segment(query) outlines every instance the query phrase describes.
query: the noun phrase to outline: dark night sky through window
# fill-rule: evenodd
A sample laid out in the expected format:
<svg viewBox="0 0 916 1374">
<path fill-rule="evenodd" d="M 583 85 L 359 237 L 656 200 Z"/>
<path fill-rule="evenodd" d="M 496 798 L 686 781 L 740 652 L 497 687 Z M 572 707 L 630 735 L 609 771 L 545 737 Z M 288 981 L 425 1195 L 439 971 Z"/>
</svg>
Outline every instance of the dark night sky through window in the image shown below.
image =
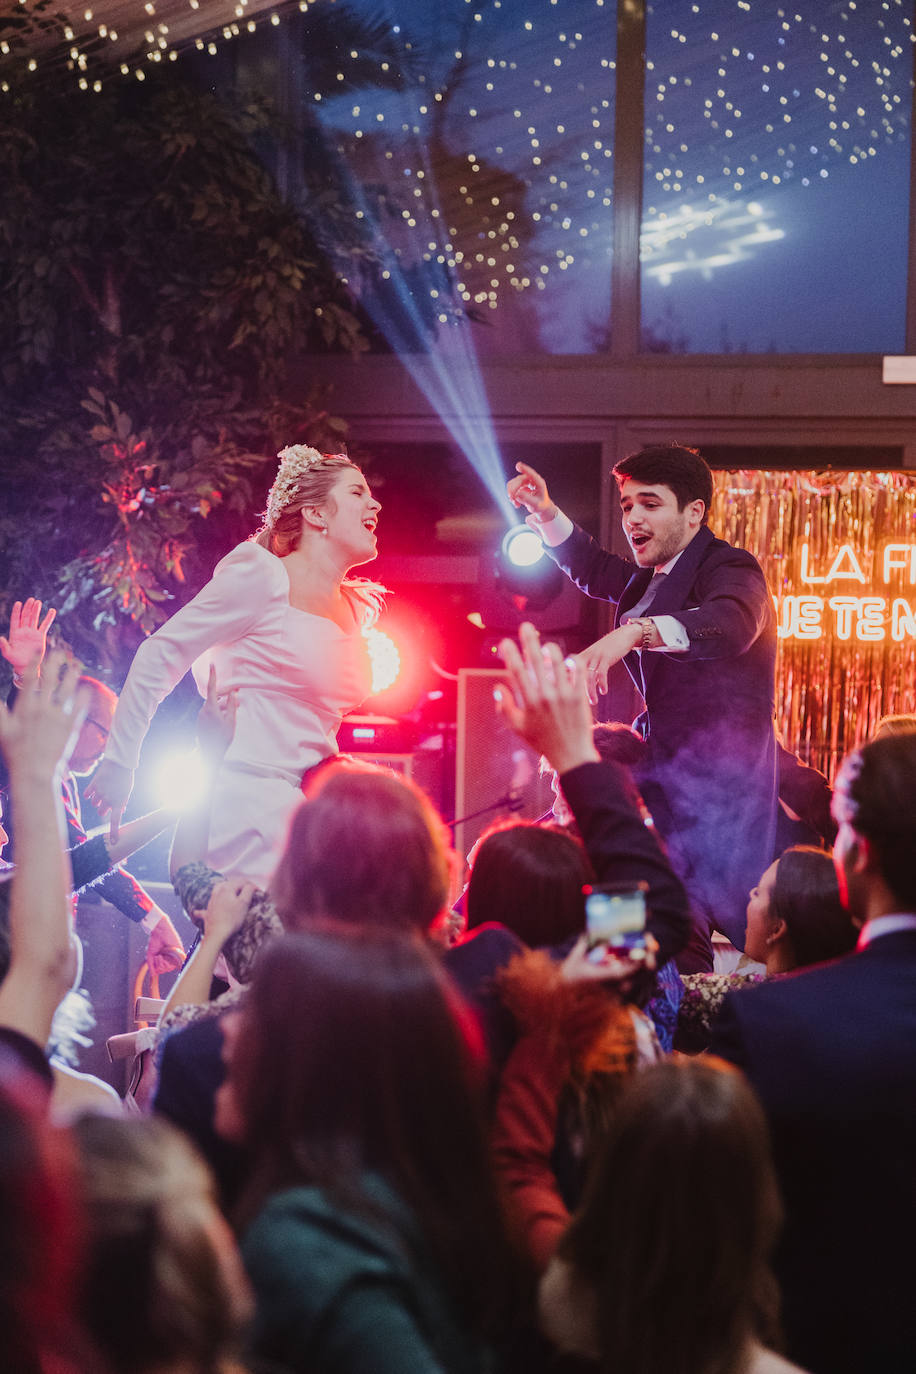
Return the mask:
<svg viewBox="0 0 916 1374">
<path fill-rule="evenodd" d="M 644 339 L 650 350 L 687 352 L 900 351 L 903 345 L 912 60 L 910 6 L 900 0 L 694 0 L 655 0 L 648 12 L 642 287 Z M 475 314 L 475 347 L 481 356 L 602 352 L 609 339 L 616 11 L 610 0 L 409 0 L 380 7 L 377 0 L 349 0 L 350 8 L 396 28 L 413 72 L 401 92 L 366 88 L 339 96 L 304 94 L 356 196 L 357 213 L 395 257 L 381 281 L 353 266 L 352 284 L 383 316 L 406 291 L 428 326 L 448 330 L 462 309 Z"/>
</svg>

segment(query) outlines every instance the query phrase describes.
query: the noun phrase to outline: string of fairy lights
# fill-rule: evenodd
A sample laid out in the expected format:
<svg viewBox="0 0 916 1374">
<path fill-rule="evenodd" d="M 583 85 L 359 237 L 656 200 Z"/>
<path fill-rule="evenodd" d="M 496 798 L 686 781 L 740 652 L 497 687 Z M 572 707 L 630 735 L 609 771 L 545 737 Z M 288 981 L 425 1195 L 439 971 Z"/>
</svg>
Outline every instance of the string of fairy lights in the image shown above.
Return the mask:
<svg viewBox="0 0 916 1374">
<path fill-rule="evenodd" d="M 609 281 L 612 195 L 612 129 L 615 71 L 613 8 L 600 0 L 479 5 L 465 0 L 471 18 L 460 24 L 461 3 L 452 5 L 453 29 L 441 22 L 436 61 L 421 90 L 405 92 L 399 101 L 321 102 L 323 120 L 339 132 L 338 152 L 369 178 L 372 168 L 395 163 L 391 200 L 402 204 L 396 252 L 404 258 L 423 240 L 423 257 L 452 271 L 461 303 L 496 310 L 509 292 L 545 291 L 558 275 L 581 268 L 583 279 Z M 648 8 L 644 216 L 642 250 L 645 273 L 666 284 L 679 272 L 710 273 L 751 256 L 783 238 L 776 190 L 791 183 L 812 188 L 838 170 L 880 157 L 883 147 L 909 138 L 913 30 L 910 5 L 901 0 L 774 6 L 766 0 L 714 0 L 673 6 L 666 0 Z M 415 154 L 418 142 L 434 151 L 431 167 Z M 465 155 L 464 176 L 446 154 Z M 476 226 L 469 249 L 468 220 Z"/>
<path fill-rule="evenodd" d="M 216 56 L 224 44 L 262 30 L 265 25 L 279 27 L 291 12 L 307 12 L 314 3 L 332 3 L 336 0 L 286 0 L 280 4 L 267 0 L 90 0 L 89 5 L 49 7 L 50 0 L 0 0 L 0 94 L 14 94 L 57 79 L 65 71 L 82 91 L 100 93 L 108 80 L 127 77 L 142 81 L 163 62 L 175 62 L 188 49 Z"/>
<path fill-rule="evenodd" d="M 616 4 L 603 0 L 398 0 L 390 33 L 399 35 L 411 77 L 399 92 L 384 88 L 389 58 L 380 61 L 380 85 L 351 92 L 347 65 L 367 57 L 357 49 L 338 52 L 340 89 L 306 91 L 307 102 L 356 181 L 383 185 L 370 210 L 360 207 L 400 262 L 423 262 L 442 270 L 426 287 L 439 322 L 451 322 L 468 309 L 494 311 L 511 296 L 535 296 L 566 276 L 581 273 L 593 292 L 610 279 Z M 914 34 L 909 0 L 802 0 L 779 6 L 769 0 L 658 0 L 647 8 L 643 271 L 663 284 L 684 270 L 708 273 L 753 255 L 780 239 L 778 190 L 791 184 L 811 188 L 837 172 L 879 159 L 885 146 L 908 139 Z M 137 79 L 190 49 L 210 55 L 269 26 L 289 25 L 291 13 L 346 4 L 344 0 L 299 0 L 283 6 L 262 6 L 259 0 L 103 0 L 66 18 L 59 34 L 43 0 L 0 0 L 0 90 L 10 94 L 30 78 L 65 68 L 85 91 L 97 91 L 113 76 Z M 346 0 L 347 9 L 376 18 L 379 0 Z M 3 20 L 31 16 L 36 24 L 11 27 Z"/>
<path fill-rule="evenodd" d="M 670 26 L 670 8 L 659 4 L 649 18 L 650 50 L 665 54 L 647 63 L 647 119 L 644 193 L 646 223 L 665 234 L 659 246 L 650 232 L 642 247 L 647 272 L 665 281 L 688 261 L 655 263 L 673 233 L 683 241 L 710 225 L 723 204 L 744 204 L 759 221 L 750 238 L 738 236 L 716 247 L 735 261 L 759 243 L 783 237 L 780 228 L 762 222 L 774 212 L 759 205 L 759 197 L 794 182 L 808 188 L 847 166 L 853 167 L 880 156 L 882 147 L 909 137 L 913 33 L 911 7 L 893 0 L 847 0 L 845 4 L 775 8 L 738 0 L 730 12 L 728 30 L 710 20 L 710 5 L 693 4 L 677 26 Z M 694 259 L 692 269 L 702 271 L 704 263 Z"/>
</svg>

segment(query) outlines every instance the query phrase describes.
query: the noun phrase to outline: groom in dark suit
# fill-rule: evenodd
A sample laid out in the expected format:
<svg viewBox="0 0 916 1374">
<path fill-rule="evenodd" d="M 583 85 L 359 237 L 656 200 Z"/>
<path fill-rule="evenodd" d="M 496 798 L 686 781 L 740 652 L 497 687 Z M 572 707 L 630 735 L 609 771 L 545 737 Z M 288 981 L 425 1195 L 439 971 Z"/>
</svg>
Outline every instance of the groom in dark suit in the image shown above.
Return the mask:
<svg viewBox="0 0 916 1374">
<path fill-rule="evenodd" d="M 861 932 L 855 954 L 728 995 L 713 1034 L 711 1049 L 744 1069 L 760 1096 L 768 1118 L 787 1222 L 777 1259 L 789 1356 L 814 1374 L 912 1374 L 916 1364 L 916 1114 L 916 735 L 898 735 L 872 741 L 846 759 L 836 783 L 832 808 L 839 827 L 834 853 L 843 901 Z"/>
<path fill-rule="evenodd" d="M 554 505 L 543 478 L 524 463 L 507 487 L 510 500 L 523 507 L 558 564 L 586 594 L 615 603 L 615 628 L 580 655 L 593 701 L 607 689 L 607 669 L 622 660 L 646 704 L 635 724 L 647 745 L 637 776 L 643 796 L 690 896 L 695 919 L 695 938 L 679 965 L 685 970 L 712 967 L 709 933 L 713 926 L 743 949 L 747 893 L 773 858 L 777 801 L 776 744 L 773 725 L 776 634 L 773 604 L 760 566 L 751 554 L 716 538 L 706 524 L 713 486 L 710 468 L 696 451 L 673 444 L 648 447 L 622 460 L 614 469 L 632 561 L 604 550 Z"/>
</svg>

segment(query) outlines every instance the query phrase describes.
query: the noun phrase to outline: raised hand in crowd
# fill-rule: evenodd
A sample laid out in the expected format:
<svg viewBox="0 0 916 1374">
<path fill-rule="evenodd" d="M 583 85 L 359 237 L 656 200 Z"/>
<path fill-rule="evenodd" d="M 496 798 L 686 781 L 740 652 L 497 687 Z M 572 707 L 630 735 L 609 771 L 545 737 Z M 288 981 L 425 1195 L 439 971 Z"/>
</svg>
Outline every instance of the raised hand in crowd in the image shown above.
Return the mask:
<svg viewBox="0 0 916 1374">
<path fill-rule="evenodd" d="M 647 928 L 659 943 L 659 967 L 684 947 L 690 931 L 689 909 L 683 885 L 674 873 L 653 832 L 645 824 L 639 798 L 627 771 L 620 764 L 602 762 L 594 741 L 592 717 L 582 670 L 576 659 L 564 659 L 556 643 L 542 646 L 536 629 L 527 622 L 520 627 L 519 646 L 507 638 L 499 647 L 506 669 L 506 684 L 496 689 L 497 704 L 508 725 L 555 768 L 585 844 L 594 872 L 600 882 L 647 884 Z"/>
<path fill-rule="evenodd" d="M 36 672 L 40 669 L 46 650 L 48 632 L 56 616 L 56 609 L 50 606 L 42 618 L 42 601 L 30 597 L 24 602 L 15 601 L 12 608 L 8 636 L 0 636 L 0 653 L 10 664 L 13 670 L 15 685 L 20 686 L 19 679 L 34 665 Z"/>
<path fill-rule="evenodd" d="M 500 642 L 499 651 L 505 665 L 508 687 L 496 688 L 497 704 L 508 725 L 537 752 L 544 754 L 559 774 L 586 762 L 598 761 L 600 757 L 593 741 L 592 717 L 583 673 L 576 660 L 564 658 L 558 646 L 553 643 L 542 645 L 536 627 L 526 622 L 519 628 L 520 649 L 510 638 Z"/>
<path fill-rule="evenodd" d="M 70 949 L 70 875 L 64 852 L 64 820 L 61 802 L 60 773 L 75 733 L 80 728 L 88 703 L 78 701 L 79 666 L 68 663 L 63 652 L 52 653 L 39 680 L 37 658 L 24 668 L 22 688 L 12 711 L 0 702 L 0 744 L 9 770 L 11 791 L 17 815 L 17 867 L 10 894 L 10 960 L 8 973 L 0 988 L 0 1026 L 17 1032 L 43 1047 L 48 1039 L 55 1008 L 69 985 Z"/>
</svg>

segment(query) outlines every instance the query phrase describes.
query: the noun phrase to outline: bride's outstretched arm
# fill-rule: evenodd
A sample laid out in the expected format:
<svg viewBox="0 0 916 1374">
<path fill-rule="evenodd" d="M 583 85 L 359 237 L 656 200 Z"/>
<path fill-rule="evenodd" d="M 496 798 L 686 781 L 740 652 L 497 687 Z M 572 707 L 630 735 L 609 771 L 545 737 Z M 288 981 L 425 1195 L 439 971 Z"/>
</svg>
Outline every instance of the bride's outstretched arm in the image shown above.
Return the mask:
<svg viewBox="0 0 916 1374">
<path fill-rule="evenodd" d="M 256 626 L 270 595 L 274 556 L 252 542 L 238 546 L 220 562 L 209 584 L 138 648 L 119 699 L 105 755 L 86 790 L 86 795 L 102 816 L 111 816 L 110 839 L 117 842 L 120 820 L 132 790 L 133 776 L 152 716 L 163 699 L 175 687 L 196 659 L 213 646 L 237 641 Z"/>
</svg>

